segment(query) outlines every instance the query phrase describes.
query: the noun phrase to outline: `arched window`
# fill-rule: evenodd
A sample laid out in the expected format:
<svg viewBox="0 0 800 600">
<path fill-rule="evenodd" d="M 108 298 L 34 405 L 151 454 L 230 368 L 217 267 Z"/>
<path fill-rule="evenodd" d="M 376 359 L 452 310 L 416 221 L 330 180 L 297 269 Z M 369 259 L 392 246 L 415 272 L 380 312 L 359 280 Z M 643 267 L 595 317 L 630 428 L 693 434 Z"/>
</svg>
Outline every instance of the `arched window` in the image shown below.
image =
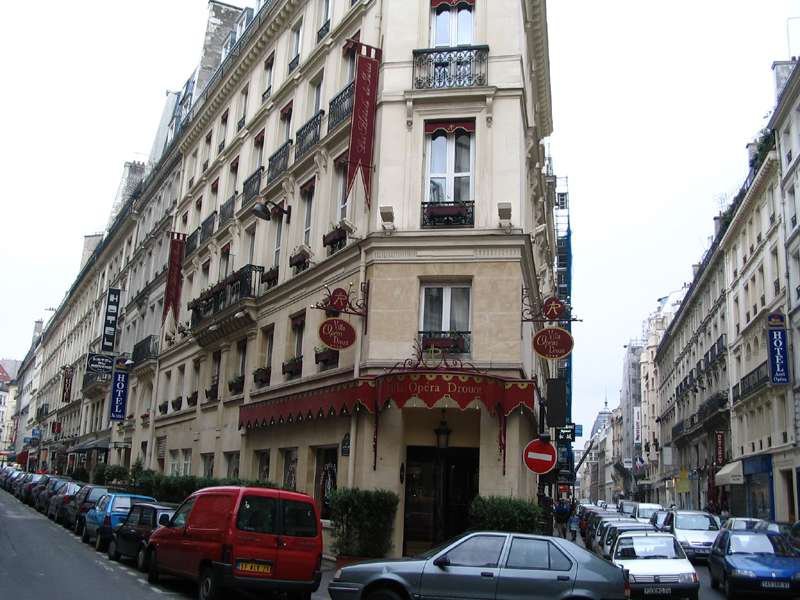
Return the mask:
<svg viewBox="0 0 800 600">
<path fill-rule="evenodd" d="M 464 1 L 458 3 L 447 0 L 442 1 L 432 0 L 431 34 L 431 46 L 436 47 L 449 47 L 461 45 L 471 45 L 473 41 L 474 22 L 473 17 L 473 3 Z"/>
</svg>

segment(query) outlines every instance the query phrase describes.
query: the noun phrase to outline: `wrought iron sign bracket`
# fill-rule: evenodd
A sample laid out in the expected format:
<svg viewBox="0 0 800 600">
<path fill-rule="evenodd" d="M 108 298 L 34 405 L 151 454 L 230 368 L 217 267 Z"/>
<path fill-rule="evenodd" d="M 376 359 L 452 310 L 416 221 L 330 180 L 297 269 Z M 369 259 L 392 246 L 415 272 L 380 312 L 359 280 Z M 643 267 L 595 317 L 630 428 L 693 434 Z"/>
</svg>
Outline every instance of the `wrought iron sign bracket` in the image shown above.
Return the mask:
<svg viewBox="0 0 800 600">
<path fill-rule="evenodd" d="M 336 288 L 332 291 L 328 285 L 324 285 L 324 297 L 310 308 L 318 310 L 322 310 L 332 315 L 346 314 L 355 316 L 359 316 L 363 318 L 363 334 L 367 335 L 368 327 L 368 311 L 369 293 L 370 281 L 365 281 L 360 283 L 360 296 L 356 297 L 353 292 L 353 283 L 349 282 L 347 290 L 340 288 Z"/>
<path fill-rule="evenodd" d="M 522 288 L 521 301 L 521 321 L 535 323 L 557 323 L 582 322 L 583 320 L 572 316 L 572 306 L 561 301 L 561 312 L 548 314 L 548 309 L 546 301 L 540 304 L 531 297 L 529 288 Z"/>
</svg>

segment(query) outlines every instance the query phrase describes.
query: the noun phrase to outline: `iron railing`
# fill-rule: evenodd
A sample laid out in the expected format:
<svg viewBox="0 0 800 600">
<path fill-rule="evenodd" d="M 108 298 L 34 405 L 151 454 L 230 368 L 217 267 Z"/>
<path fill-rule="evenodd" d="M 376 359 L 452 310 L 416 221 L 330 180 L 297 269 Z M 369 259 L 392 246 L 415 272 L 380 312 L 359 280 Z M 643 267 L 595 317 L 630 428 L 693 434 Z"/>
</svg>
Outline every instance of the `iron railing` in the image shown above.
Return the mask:
<svg viewBox="0 0 800 600">
<path fill-rule="evenodd" d="M 322 119 L 325 113 L 321 109 L 306 123 L 296 132 L 296 139 L 297 143 L 295 151 L 295 162 L 301 159 L 312 147 L 318 143 L 320 139 Z"/>
<path fill-rule="evenodd" d="M 149 335 L 135 344 L 133 348 L 132 357 L 134 365 L 138 365 L 148 360 L 153 360 L 157 359 L 159 351 L 159 339 L 157 335 Z"/>
<path fill-rule="evenodd" d="M 474 202 L 423 202 L 421 210 L 421 222 L 423 228 L 452 227 L 474 227 Z"/>
<path fill-rule="evenodd" d="M 292 146 L 292 140 L 287 140 L 268 160 L 268 169 L 267 182 L 271 183 L 281 176 L 288 168 L 290 151 Z"/>
<path fill-rule="evenodd" d="M 682 420 L 676 423 L 672 428 L 672 438 L 674 439 L 680 436 L 684 433 L 685 429 L 685 422 Z"/>
<path fill-rule="evenodd" d="M 212 236 L 214 232 L 217 212 L 215 211 L 205 219 L 202 223 L 200 229 L 200 238 L 199 243 L 201 244 L 208 240 Z"/>
<path fill-rule="evenodd" d="M 471 352 L 471 331 L 419 331 L 418 335 L 420 347 L 424 350 L 437 350 L 448 353 L 463 354 L 467 354 Z"/>
<path fill-rule="evenodd" d="M 219 216 L 219 228 L 221 229 L 226 223 L 232 219 L 235 211 L 236 192 L 234 192 L 230 198 L 220 207 Z"/>
<path fill-rule="evenodd" d="M 418 89 L 434 89 L 475 87 L 487 85 L 488 79 L 487 75 L 489 47 L 484 45 L 475 46 L 465 45 L 446 48 L 419 49 L 413 51 L 413 88 Z"/>
<path fill-rule="evenodd" d="M 218 154 L 221 154 L 223 151 L 225 147 L 225 139 L 221 140 L 218 146 Z"/>
<path fill-rule="evenodd" d="M 260 189 L 263 170 L 263 166 L 259 168 L 244 181 L 242 191 L 242 208 L 248 205 L 258 196 Z"/>
<path fill-rule="evenodd" d="M 764 361 L 763 363 L 742 378 L 740 383 L 741 389 L 741 398 L 744 398 L 754 393 L 766 385 L 769 379 L 769 371 L 768 362 Z"/>
<path fill-rule="evenodd" d="M 90 387 L 97 384 L 104 384 L 109 383 L 111 379 L 111 375 L 107 373 L 86 372 L 83 377 L 83 382 L 82 389 L 85 390 Z"/>
<path fill-rule="evenodd" d="M 199 244 L 200 228 L 197 228 L 187 237 L 184 249 L 184 257 L 188 256 L 196 250 Z"/>
<path fill-rule="evenodd" d="M 229 307 L 236 305 L 244 298 L 256 298 L 258 287 L 258 275 L 265 269 L 260 266 L 248 264 L 226 278 L 196 299 L 189 303 L 188 308 L 192 311 L 191 322 L 192 327 L 197 327 L 205 320 L 210 318 Z"/>
<path fill-rule="evenodd" d="M 731 396 L 732 399 L 732 403 L 736 403 L 741 397 L 740 388 L 740 384 L 738 383 L 732 387 Z"/>
<path fill-rule="evenodd" d="M 353 109 L 355 82 L 350 82 L 347 86 L 329 101 L 328 124 L 328 132 L 332 131 L 340 124 L 350 117 Z"/>
</svg>

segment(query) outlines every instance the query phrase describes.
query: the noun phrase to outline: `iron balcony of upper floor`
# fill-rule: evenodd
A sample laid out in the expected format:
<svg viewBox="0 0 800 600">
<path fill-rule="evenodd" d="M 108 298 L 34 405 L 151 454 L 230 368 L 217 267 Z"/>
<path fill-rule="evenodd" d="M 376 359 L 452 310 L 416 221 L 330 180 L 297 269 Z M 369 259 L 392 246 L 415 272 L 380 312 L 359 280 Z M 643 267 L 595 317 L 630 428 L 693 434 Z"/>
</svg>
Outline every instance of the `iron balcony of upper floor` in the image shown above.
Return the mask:
<svg viewBox="0 0 800 600">
<path fill-rule="evenodd" d="M 769 369 L 768 360 L 764 362 L 744 376 L 736 386 L 734 386 L 733 405 L 754 394 L 769 384 Z"/>
<path fill-rule="evenodd" d="M 471 331 L 418 331 L 419 344 L 423 351 L 440 352 L 451 354 L 471 354 Z"/>
<path fill-rule="evenodd" d="M 258 275 L 264 271 L 264 267 L 248 264 L 225 278 L 214 286 L 204 292 L 197 298 L 189 303 L 188 307 L 191 312 L 191 328 L 196 329 L 210 323 L 212 319 L 232 307 L 238 306 L 246 299 L 253 299 L 257 297 L 259 281 Z"/>
<path fill-rule="evenodd" d="M 132 355 L 132 360 L 134 364 L 134 368 L 138 367 L 149 361 L 157 360 L 159 352 L 159 339 L 157 335 L 149 335 L 138 342 L 134 345 Z"/>
<path fill-rule="evenodd" d="M 413 51 L 413 89 L 443 89 L 481 87 L 488 85 L 488 59 L 489 47 L 485 45 L 459 45 L 461 46 L 418 49 Z"/>
<path fill-rule="evenodd" d="M 85 395 L 93 395 L 94 392 L 105 390 L 106 386 L 110 384 L 111 379 L 111 375 L 106 373 L 102 373 L 86 372 L 83 377 L 82 390 Z"/>
<path fill-rule="evenodd" d="M 474 202 L 469 201 L 465 202 L 423 202 L 421 206 L 421 224 L 423 228 L 455 228 L 459 227 L 464 228 L 474 227 Z"/>
</svg>

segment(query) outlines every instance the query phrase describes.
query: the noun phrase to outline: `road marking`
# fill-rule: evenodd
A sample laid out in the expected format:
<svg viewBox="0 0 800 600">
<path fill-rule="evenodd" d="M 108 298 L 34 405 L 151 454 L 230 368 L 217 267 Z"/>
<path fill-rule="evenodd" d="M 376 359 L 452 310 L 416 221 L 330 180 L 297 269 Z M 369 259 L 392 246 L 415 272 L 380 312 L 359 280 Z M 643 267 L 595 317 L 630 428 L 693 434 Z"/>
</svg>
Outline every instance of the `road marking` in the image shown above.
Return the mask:
<svg viewBox="0 0 800 600">
<path fill-rule="evenodd" d="M 147 585 L 147 581 L 143 578 L 139 578 L 136 580 L 142 584 Z"/>
<path fill-rule="evenodd" d="M 165 592 L 153 586 L 150 586 L 152 591 L 159 594 L 164 594 Z"/>
<path fill-rule="evenodd" d="M 550 454 L 533 452 L 528 452 L 527 458 L 536 460 L 551 461 L 554 457 Z"/>
</svg>

